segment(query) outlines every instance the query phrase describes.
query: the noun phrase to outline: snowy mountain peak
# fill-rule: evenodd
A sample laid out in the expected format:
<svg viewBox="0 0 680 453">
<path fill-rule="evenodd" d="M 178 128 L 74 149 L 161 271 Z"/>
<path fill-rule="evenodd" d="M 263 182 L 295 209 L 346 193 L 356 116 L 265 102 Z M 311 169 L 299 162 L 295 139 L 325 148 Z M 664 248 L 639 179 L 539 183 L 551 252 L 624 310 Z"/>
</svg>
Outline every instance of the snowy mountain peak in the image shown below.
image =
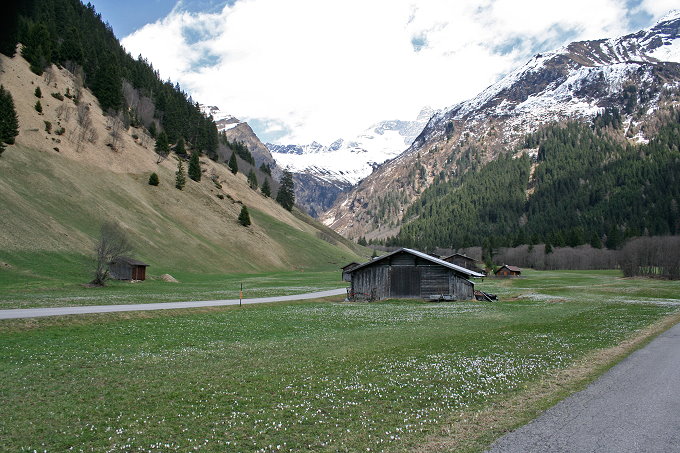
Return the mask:
<svg viewBox="0 0 680 453">
<path fill-rule="evenodd" d="M 205 116 L 212 116 L 216 124 L 218 131 L 221 132 L 231 129 L 242 123 L 241 121 L 232 115 L 224 113 L 216 106 L 211 106 L 200 104 L 199 103 L 199 107 Z"/>
<path fill-rule="evenodd" d="M 287 145 L 267 144 L 279 166 L 297 173 L 306 173 L 327 181 L 332 181 L 353 185 L 371 173 L 377 166 L 403 152 L 421 132 L 435 111 L 426 106 L 419 114 L 416 120 L 410 121 L 397 120 L 383 121 L 373 125 L 355 137 L 348 139 L 340 138 L 327 147 L 316 142 L 306 145 Z"/>
<path fill-rule="evenodd" d="M 442 171 L 454 172 L 465 171 L 473 156 L 483 163 L 502 154 L 515 151 L 527 134 L 553 122 L 572 121 L 591 121 L 608 110 L 621 119 L 621 135 L 632 141 L 645 141 L 654 131 L 655 118 L 671 109 L 680 106 L 680 12 L 676 10 L 666 15 L 650 28 L 616 38 L 574 42 L 553 51 L 539 54 L 474 97 L 435 114 L 410 148 L 396 158 L 382 166 L 341 199 L 320 218 L 325 224 L 348 237 L 382 237 L 395 234 L 394 225 L 398 225 L 403 212 Z M 380 207 L 379 202 L 397 191 L 402 198 L 388 215 L 375 222 L 374 214 Z M 413 167 L 421 166 L 423 178 L 413 180 Z"/>
<path fill-rule="evenodd" d="M 660 19 L 657 21 L 657 25 L 664 22 L 674 21 L 675 20 L 680 19 L 680 9 L 673 9 L 667 13 Z"/>
</svg>

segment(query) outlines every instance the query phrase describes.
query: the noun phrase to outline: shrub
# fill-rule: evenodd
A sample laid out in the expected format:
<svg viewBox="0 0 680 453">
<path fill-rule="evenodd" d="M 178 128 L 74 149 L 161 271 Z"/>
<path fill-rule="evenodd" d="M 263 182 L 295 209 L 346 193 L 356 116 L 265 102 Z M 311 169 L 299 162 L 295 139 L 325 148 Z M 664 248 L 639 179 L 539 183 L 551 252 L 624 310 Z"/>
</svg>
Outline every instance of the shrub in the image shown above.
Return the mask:
<svg viewBox="0 0 680 453">
<path fill-rule="evenodd" d="M 148 184 L 154 186 L 158 186 L 159 184 L 159 178 L 157 174 L 158 173 L 153 172 L 150 176 L 148 182 Z"/>
<path fill-rule="evenodd" d="M 38 100 L 35 105 L 34 107 L 35 109 L 38 113 L 42 113 L 43 109 L 42 110 L 42 106 L 39 100 Z"/>
<path fill-rule="evenodd" d="M 65 128 L 63 127 L 61 127 L 57 129 L 56 128 L 55 133 L 57 135 L 63 135 L 65 132 Z"/>
<path fill-rule="evenodd" d="M 41 90 L 40 87 L 36 87 L 34 93 L 37 98 L 41 98 L 42 96 Z"/>
<path fill-rule="evenodd" d="M 45 131 L 49 134 L 50 132 L 51 134 L 52 124 L 50 121 L 44 120 L 45 127 Z"/>
<path fill-rule="evenodd" d="M 51 92 L 51 96 L 58 100 L 62 101 L 64 100 L 64 96 L 61 94 L 57 92 L 53 92 L 52 94 Z"/>
</svg>

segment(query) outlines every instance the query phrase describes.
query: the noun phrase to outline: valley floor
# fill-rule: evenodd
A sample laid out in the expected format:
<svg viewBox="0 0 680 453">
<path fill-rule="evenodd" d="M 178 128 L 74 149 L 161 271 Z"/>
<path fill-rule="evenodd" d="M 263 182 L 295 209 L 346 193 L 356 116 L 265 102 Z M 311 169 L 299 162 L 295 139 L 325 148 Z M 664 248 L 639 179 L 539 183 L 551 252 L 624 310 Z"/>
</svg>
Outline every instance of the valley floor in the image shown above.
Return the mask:
<svg viewBox="0 0 680 453">
<path fill-rule="evenodd" d="M 8 450 L 66 451 L 71 447 L 88 451 L 402 451 L 406 449 L 480 451 L 507 430 L 529 420 L 561 398 L 582 387 L 649 338 L 680 319 L 679 282 L 623 279 L 615 272 L 528 272 L 526 277 L 511 280 L 487 279 L 476 287 L 500 295 L 501 303 L 470 302 L 428 303 L 417 301 L 389 301 L 367 304 L 328 300 L 253 306 L 92 315 L 0 321 L 0 388 L 5 416 L 0 424 L 0 443 Z"/>
</svg>

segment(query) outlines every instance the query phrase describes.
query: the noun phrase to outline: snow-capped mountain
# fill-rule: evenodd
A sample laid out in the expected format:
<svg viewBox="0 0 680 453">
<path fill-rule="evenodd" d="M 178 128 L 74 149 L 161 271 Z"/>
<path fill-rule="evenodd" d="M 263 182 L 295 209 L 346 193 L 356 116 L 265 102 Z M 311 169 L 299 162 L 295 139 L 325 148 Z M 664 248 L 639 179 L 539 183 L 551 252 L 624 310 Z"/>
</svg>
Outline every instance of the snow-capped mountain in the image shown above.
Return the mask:
<svg viewBox="0 0 680 453">
<path fill-rule="evenodd" d="M 566 120 L 589 120 L 607 108 L 617 109 L 623 118 L 625 137 L 632 141 L 644 141 L 654 131 L 656 115 L 661 115 L 664 110 L 680 104 L 680 12 L 674 11 L 663 18 L 652 27 L 620 38 L 575 42 L 554 51 L 537 55 L 528 62 L 474 97 L 435 114 L 421 133 L 407 150 L 372 173 L 349 193 L 339 198 L 334 206 L 320 218 L 323 222 L 348 237 L 382 237 L 397 233 L 402 213 L 436 177 L 465 170 L 473 162 L 484 163 L 505 152 L 515 152 L 518 144 L 526 135 L 549 123 Z"/>
<path fill-rule="evenodd" d="M 276 166 L 276 164 L 268 149 L 260 140 L 247 122 L 242 121 L 230 114 L 222 112 L 219 107 L 199 104 L 199 107 L 206 116 L 212 116 L 216 124 L 218 131 L 225 134 L 227 139 L 231 142 L 241 142 L 246 145 L 256 161 L 256 167 L 264 163 L 269 165 L 275 177 L 280 176 L 280 171 Z M 218 150 L 218 154 L 222 160 L 228 160 L 231 155 L 231 150 L 223 146 Z"/>
<path fill-rule="evenodd" d="M 229 114 L 224 113 L 216 106 L 211 106 L 200 104 L 199 103 L 199 107 L 203 113 L 207 116 L 212 116 L 216 124 L 218 131 L 221 132 L 229 130 L 243 123 L 239 119 Z"/>
<path fill-rule="evenodd" d="M 425 126 L 434 112 L 431 108 L 424 108 L 414 121 L 394 120 L 379 122 L 351 139 L 338 139 L 327 147 L 317 142 L 306 145 L 287 145 L 267 144 L 280 168 L 288 168 L 295 173 L 303 173 L 328 182 L 349 186 L 354 185 L 367 176 L 382 163 L 396 156 L 408 148 Z"/>
</svg>

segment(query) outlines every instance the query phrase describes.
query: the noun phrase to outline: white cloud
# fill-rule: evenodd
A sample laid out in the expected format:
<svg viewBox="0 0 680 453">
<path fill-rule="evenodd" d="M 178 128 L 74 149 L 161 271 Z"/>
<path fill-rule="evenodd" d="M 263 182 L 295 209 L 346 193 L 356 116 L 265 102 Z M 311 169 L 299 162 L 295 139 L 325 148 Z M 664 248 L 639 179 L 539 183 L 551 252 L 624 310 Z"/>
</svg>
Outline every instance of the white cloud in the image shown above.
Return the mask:
<svg viewBox="0 0 680 453">
<path fill-rule="evenodd" d="M 177 81 L 199 102 L 218 106 L 224 111 L 263 126 L 257 131 L 271 137 L 287 132 L 279 141 L 285 143 L 330 142 L 339 137 L 351 135 L 380 120 L 414 118 L 422 106 L 444 107 L 472 96 L 527 59 L 536 51 L 547 50 L 573 39 L 592 39 L 626 33 L 626 10 L 619 0 L 572 0 L 568 2 L 546 2 L 542 0 L 484 0 L 480 1 L 420 0 L 288 0 L 241 0 L 215 14 L 187 13 L 176 7 L 165 19 L 146 26 L 123 39 L 123 45 L 134 55 L 140 53 L 149 59 L 164 77 Z"/>
</svg>

